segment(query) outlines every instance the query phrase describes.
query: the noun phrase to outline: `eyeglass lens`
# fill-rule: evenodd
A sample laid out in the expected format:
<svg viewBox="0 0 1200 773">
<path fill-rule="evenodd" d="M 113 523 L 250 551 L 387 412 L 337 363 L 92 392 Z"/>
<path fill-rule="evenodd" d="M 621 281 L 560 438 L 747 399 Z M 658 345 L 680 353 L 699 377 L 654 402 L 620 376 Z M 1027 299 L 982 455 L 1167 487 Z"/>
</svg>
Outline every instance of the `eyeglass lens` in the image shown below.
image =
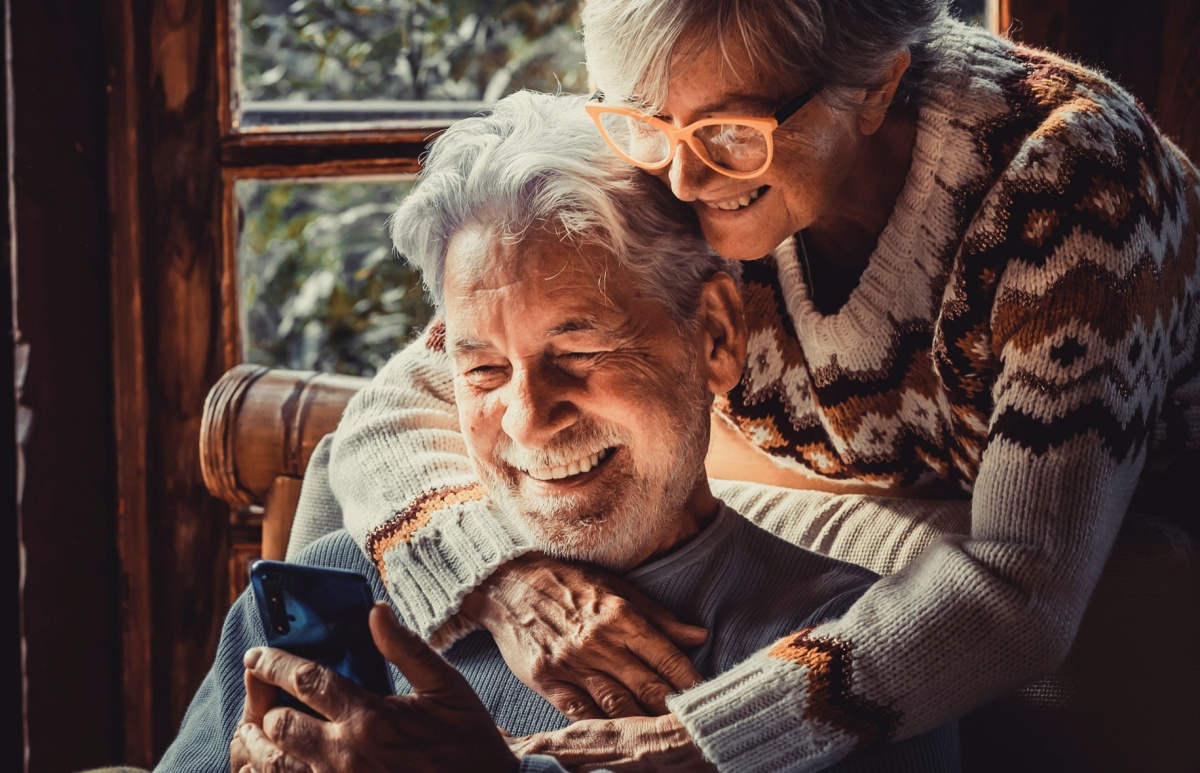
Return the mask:
<svg viewBox="0 0 1200 773">
<path fill-rule="evenodd" d="M 694 136 L 700 141 L 712 163 L 727 170 L 737 172 L 752 172 L 762 167 L 767 161 L 767 137 L 755 127 L 735 123 L 706 125 L 695 131 Z M 671 144 L 669 136 L 651 123 L 621 113 L 603 113 L 599 119 L 610 140 L 633 161 L 651 166 L 662 164 L 670 156 Z"/>
</svg>

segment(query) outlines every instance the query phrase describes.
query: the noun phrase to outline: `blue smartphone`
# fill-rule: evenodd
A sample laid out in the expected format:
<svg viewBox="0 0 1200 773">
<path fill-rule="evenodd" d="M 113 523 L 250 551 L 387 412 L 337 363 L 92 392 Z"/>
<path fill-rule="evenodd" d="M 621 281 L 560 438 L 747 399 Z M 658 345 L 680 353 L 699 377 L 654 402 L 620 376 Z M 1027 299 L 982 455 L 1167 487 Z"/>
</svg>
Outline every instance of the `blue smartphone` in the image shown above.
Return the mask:
<svg viewBox="0 0 1200 773">
<path fill-rule="evenodd" d="M 361 574 L 349 571 L 258 559 L 250 568 L 250 582 L 269 645 L 324 665 L 368 690 L 383 696 L 393 695 L 393 686 L 385 660 L 375 645 L 368 625 L 368 614 L 374 602 L 367 582 Z M 319 717 L 319 713 L 281 690 L 281 703 Z"/>
</svg>

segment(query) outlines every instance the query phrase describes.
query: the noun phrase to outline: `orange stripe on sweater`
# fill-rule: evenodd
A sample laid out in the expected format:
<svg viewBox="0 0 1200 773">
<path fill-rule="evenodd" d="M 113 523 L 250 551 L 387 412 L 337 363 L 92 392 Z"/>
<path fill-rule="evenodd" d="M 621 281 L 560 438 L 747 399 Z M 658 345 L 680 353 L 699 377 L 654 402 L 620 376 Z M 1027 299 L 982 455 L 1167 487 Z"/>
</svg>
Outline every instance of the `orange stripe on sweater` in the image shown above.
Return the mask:
<svg viewBox="0 0 1200 773">
<path fill-rule="evenodd" d="M 421 494 L 408 508 L 394 516 L 369 534 L 366 545 L 368 555 L 375 565 L 386 584 L 386 575 L 384 557 L 388 551 L 411 540 L 413 534 L 429 523 L 435 513 L 456 506 L 483 499 L 487 494 L 480 484 L 459 485 Z"/>
<path fill-rule="evenodd" d="M 852 644 L 833 637 L 810 637 L 811 629 L 804 629 L 794 635 L 778 641 L 768 652 L 769 656 L 790 661 L 808 669 L 808 704 L 804 713 L 805 718 L 833 728 L 857 740 L 856 753 L 886 743 L 894 737 L 899 719 L 898 713 L 852 692 L 850 688 L 852 673 Z"/>
</svg>

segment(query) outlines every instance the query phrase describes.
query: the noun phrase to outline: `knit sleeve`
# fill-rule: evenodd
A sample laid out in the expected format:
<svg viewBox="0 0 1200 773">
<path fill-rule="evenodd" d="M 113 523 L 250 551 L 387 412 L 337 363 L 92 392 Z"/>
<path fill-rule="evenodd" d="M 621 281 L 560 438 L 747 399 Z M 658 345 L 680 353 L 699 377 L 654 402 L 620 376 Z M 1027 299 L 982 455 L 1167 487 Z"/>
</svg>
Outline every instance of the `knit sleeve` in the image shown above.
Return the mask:
<svg viewBox="0 0 1200 773">
<path fill-rule="evenodd" d="M 436 636 L 467 594 L 500 565 L 528 549 L 527 537 L 519 525 L 504 517 L 485 495 L 465 448 L 454 403 L 450 361 L 444 350 L 444 324 L 435 320 L 421 337 L 395 356 L 360 394 L 351 399 L 335 434 L 329 464 L 330 485 L 342 509 L 346 528 L 378 569 L 390 597 L 403 618 L 423 636 L 445 646 L 445 636 Z"/>
<path fill-rule="evenodd" d="M 877 581 L 841 619 L 794 633 L 734 669 L 667 701 L 701 748 L 723 771 L 815 770 L 876 744 L 925 732 L 1057 667 L 1065 658 L 1136 488 L 1166 394 L 1194 368 L 1200 331 L 1200 192 L 1193 168 L 1179 159 L 1130 100 L 1110 99 L 1106 110 L 1094 109 L 1102 93 L 1085 109 L 1053 113 L 1017 152 L 1007 172 L 987 194 L 967 232 L 947 290 L 934 351 L 947 386 L 957 396 L 961 438 L 978 437 L 979 460 L 972 493 L 969 535 L 941 538 L 905 569 Z"/>
<path fill-rule="evenodd" d="M 230 743 L 241 720 L 245 698 L 243 655 L 248 648 L 267 644 L 251 592 L 247 589 L 237 599 L 225 619 L 214 663 L 190 703 L 176 737 L 154 769 L 155 773 L 208 773 L 230 769 Z"/>
</svg>

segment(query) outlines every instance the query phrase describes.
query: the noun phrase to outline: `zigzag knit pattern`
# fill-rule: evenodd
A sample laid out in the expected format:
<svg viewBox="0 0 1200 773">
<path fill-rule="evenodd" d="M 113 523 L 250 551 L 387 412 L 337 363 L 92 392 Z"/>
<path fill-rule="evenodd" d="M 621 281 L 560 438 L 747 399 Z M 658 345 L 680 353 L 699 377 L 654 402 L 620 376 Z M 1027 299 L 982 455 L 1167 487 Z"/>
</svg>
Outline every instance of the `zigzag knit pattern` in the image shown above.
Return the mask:
<svg viewBox="0 0 1200 773">
<path fill-rule="evenodd" d="M 724 417 L 782 464 L 821 476 L 875 483 L 882 488 L 905 488 L 935 475 L 972 486 L 989 436 L 1002 435 L 1042 452 L 1082 432 L 1096 431 L 1118 458 L 1141 450 L 1151 428 L 1165 450 L 1197 447 L 1197 250 L 1195 169 L 1155 129 L 1133 100 L 1099 75 L 1043 53 L 1016 49 L 991 52 L 996 77 L 967 86 L 980 93 L 934 94 L 944 99 L 956 97 L 960 113 L 926 111 L 907 187 L 861 283 L 839 314 L 826 318 L 813 306 L 791 241 L 764 260 L 745 265 L 744 294 L 750 334 L 750 363 L 741 384 L 717 405 Z M 1164 396 L 1174 410 L 1164 415 Z"/>
<path fill-rule="evenodd" d="M 823 316 L 812 303 L 792 241 L 747 268 L 744 277 L 751 357 L 743 381 L 717 407 L 721 415 L 780 463 L 808 473 L 901 488 L 932 478 L 952 479 L 972 494 L 972 536 L 939 544 L 907 569 L 880 582 L 843 618 L 757 655 L 738 670 L 674 698 L 671 705 L 721 770 L 817 769 L 864 747 L 931 727 L 1054 666 L 1065 653 L 1147 459 L 1197 447 L 1197 350 L 1200 339 L 1200 180 L 1193 165 L 1156 129 L 1137 103 L 1104 77 L 1046 53 L 1014 47 L 982 32 L 947 22 L 942 39 L 946 56 L 933 93 L 921 108 L 916 149 L 906 186 L 858 287 L 837 315 Z"/>
<path fill-rule="evenodd" d="M 745 265 L 745 302 L 750 334 L 747 372 L 717 412 L 781 464 L 811 474 L 895 489 L 932 480 L 951 481 L 971 495 L 971 534 L 940 539 L 904 568 L 878 581 L 842 618 L 791 637 L 668 702 L 699 746 L 723 771 L 817 770 L 868 746 L 925 732 L 1055 668 L 1066 652 L 1139 482 L 1173 452 L 1196 447 L 1200 429 L 1200 176 L 1128 95 L 1099 74 L 946 19 L 936 32 L 942 60 L 931 72 L 932 91 L 921 103 L 912 166 L 894 212 L 857 287 L 839 313 L 823 316 L 811 301 L 792 239 L 768 258 Z M 388 591 L 404 615 L 427 636 L 441 630 L 465 594 L 505 560 L 528 549 L 528 538 L 485 498 L 461 497 L 478 483 L 459 432 L 449 364 L 433 330 L 398 356 L 349 405 L 333 443 L 329 475 L 350 532 L 386 575 Z"/>
</svg>

